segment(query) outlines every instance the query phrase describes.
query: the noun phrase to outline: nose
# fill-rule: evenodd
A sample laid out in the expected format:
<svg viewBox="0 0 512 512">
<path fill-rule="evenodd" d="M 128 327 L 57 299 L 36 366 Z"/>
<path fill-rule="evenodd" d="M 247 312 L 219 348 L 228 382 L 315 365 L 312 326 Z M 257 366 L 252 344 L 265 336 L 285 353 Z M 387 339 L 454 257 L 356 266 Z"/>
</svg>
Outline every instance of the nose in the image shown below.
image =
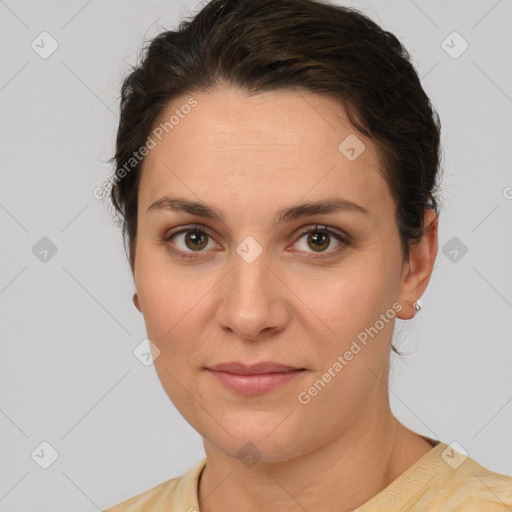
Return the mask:
<svg viewBox="0 0 512 512">
<path fill-rule="evenodd" d="M 225 331 L 229 331 L 245 341 L 256 341 L 283 330 L 289 322 L 290 316 L 286 287 L 283 283 L 283 275 L 280 280 L 276 275 L 279 271 L 270 267 L 268 259 L 264 251 L 256 260 L 249 263 L 235 252 L 233 256 L 233 267 L 226 277 L 217 292 L 222 294 L 216 314 L 218 325 Z"/>
</svg>

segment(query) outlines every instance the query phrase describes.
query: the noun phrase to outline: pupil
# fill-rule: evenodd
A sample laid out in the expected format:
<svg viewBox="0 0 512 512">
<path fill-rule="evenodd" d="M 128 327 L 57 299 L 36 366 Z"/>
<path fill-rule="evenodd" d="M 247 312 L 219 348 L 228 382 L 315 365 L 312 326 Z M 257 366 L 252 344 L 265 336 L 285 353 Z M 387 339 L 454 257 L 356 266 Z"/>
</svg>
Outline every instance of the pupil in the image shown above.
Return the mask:
<svg viewBox="0 0 512 512">
<path fill-rule="evenodd" d="M 312 247 L 314 250 L 319 249 L 325 249 L 329 244 L 329 236 L 322 232 L 315 232 L 314 234 L 310 235 L 309 240 L 309 241 L 313 241 L 314 246 Z"/>
<path fill-rule="evenodd" d="M 189 247 L 195 249 L 199 249 L 203 248 L 206 244 L 205 245 L 206 238 L 203 233 L 202 233 L 198 231 L 193 231 L 188 234 L 185 241 L 191 241 L 193 245 L 193 247 Z"/>
</svg>

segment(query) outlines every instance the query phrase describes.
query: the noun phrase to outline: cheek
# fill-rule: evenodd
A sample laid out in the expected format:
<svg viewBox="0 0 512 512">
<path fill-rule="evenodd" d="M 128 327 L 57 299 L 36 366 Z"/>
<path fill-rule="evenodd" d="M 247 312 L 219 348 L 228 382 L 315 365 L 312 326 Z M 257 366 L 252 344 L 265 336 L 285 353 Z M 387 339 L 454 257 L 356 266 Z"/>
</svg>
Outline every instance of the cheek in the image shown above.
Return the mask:
<svg viewBox="0 0 512 512">
<path fill-rule="evenodd" d="M 148 336 L 163 351 L 168 350 L 168 340 L 174 338 L 176 331 L 180 329 L 182 325 L 187 324 L 187 318 L 194 306 L 198 304 L 206 291 L 207 283 L 196 275 L 194 277 L 191 270 L 177 270 L 162 258 L 156 256 L 162 252 L 155 249 L 147 248 L 142 245 L 138 246 L 135 273 L 135 284 L 139 298 L 141 302 Z"/>
<path fill-rule="evenodd" d="M 328 339 L 344 343 L 375 322 L 381 315 L 391 308 L 396 299 L 399 282 L 396 265 L 389 263 L 393 261 L 390 257 L 369 252 L 365 254 L 358 254 L 353 257 L 352 261 L 335 269 L 320 272 L 306 269 L 301 273 L 295 273 L 290 278 L 295 293 L 315 315 L 317 321 L 329 327 Z"/>
<path fill-rule="evenodd" d="M 162 352 L 168 352 L 174 350 L 175 340 L 182 341 L 181 345 L 186 345 L 186 338 L 193 337 L 202 329 L 196 317 L 202 308 L 201 303 L 207 300 L 205 296 L 211 286 L 208 282 L 201 281 L 197 276 L 193 281 L 155 273 L 151 275 L 147 275 L 137 289 L 143 305 L 144 318 L 149 338 L 157 344 Z"/>
<path fill-rule="evenodd" d="M 201 349 L 196 340 L 204 340 L 205 305 L 208 298 L 208 290 L 212 288 L 214 280 L 197 276 L 197 270 L 193 276 L 191 270 L 176 272 L 169 264 L 163 267 L 154 259 L 143 257 L 142 252 L 138 261 L 136 288 L 143 306 L 143 314 L 148 338 L 158 347 L 159 354 L 154 360 L 154 366 L 165 392 L 180 411 L 187 417 L 193 417 L 197 412 L 190 399 L 191 394 L 195 396 L 197 392 L 195 381 L 197 377 L 192 371 L 197 371 L 204 361 L 200 359 L 202 355 Z"/>
</svg>

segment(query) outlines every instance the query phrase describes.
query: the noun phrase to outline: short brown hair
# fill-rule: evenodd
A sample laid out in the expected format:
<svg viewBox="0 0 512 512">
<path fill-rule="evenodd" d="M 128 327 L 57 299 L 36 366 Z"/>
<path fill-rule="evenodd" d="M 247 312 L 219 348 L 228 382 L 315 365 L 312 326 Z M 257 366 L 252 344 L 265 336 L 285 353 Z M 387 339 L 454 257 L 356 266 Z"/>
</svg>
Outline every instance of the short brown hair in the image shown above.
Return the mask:
<svg viewBox="0 0 512 512">
<path fill-rule="evenodd" d="M 425 229 L 423 217 L 425 208 L 437 208 L 434 193 L 440 160 L 440 122 L 411 63 L 409 54 L 396 37 L 356 10 L 317 0 L 212 0 L 193 18 L 181 22 L 177 30 L 165 31 L 148 43 L 138 64 L 125 79 L 122 86 L 121 107 L 115 157 L 116 169 L 120 170 L 143 144 L 168 103 L 179 95 L 196 91 L 208 91 L 222 83 L 254 93 L 283 88 L 300 88 L 313 92 L 334 94 L 345 106 L 349 119 L 359 131 L 373 140 L 380 150 L 386 180 L 397 205 L 396 220 L 406 256 L 410 245 L 421 239 Z M 111 193 L 113 204 L 122 219 L 123 235 L 129 250 L 130 265 L 134 267 L 137 224 L 138 186 L 144 159 L 139 159 L 130 172 L 115 180 Z"/>
</svg>

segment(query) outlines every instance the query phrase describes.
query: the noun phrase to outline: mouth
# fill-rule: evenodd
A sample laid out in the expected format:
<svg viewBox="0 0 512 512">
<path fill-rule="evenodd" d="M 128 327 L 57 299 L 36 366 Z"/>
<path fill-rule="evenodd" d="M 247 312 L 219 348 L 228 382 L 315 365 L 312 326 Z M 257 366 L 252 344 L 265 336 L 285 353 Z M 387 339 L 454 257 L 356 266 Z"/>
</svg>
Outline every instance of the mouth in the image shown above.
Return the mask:
<svg viewBox="0 0 512 512">
<path fill-rule="evenodd" d="M 205 369 L 214 376 L 216 380 L 230 390 L 240 394 L 248 395 L 261 394 L 271 391 L 292 380 L 306 371 L 306 369 L 282 364 L 275 362 L 265 362 L 251 365 L 247 365 L 239 362 L 231 362 L 214 366 Z"/>
</svg>

